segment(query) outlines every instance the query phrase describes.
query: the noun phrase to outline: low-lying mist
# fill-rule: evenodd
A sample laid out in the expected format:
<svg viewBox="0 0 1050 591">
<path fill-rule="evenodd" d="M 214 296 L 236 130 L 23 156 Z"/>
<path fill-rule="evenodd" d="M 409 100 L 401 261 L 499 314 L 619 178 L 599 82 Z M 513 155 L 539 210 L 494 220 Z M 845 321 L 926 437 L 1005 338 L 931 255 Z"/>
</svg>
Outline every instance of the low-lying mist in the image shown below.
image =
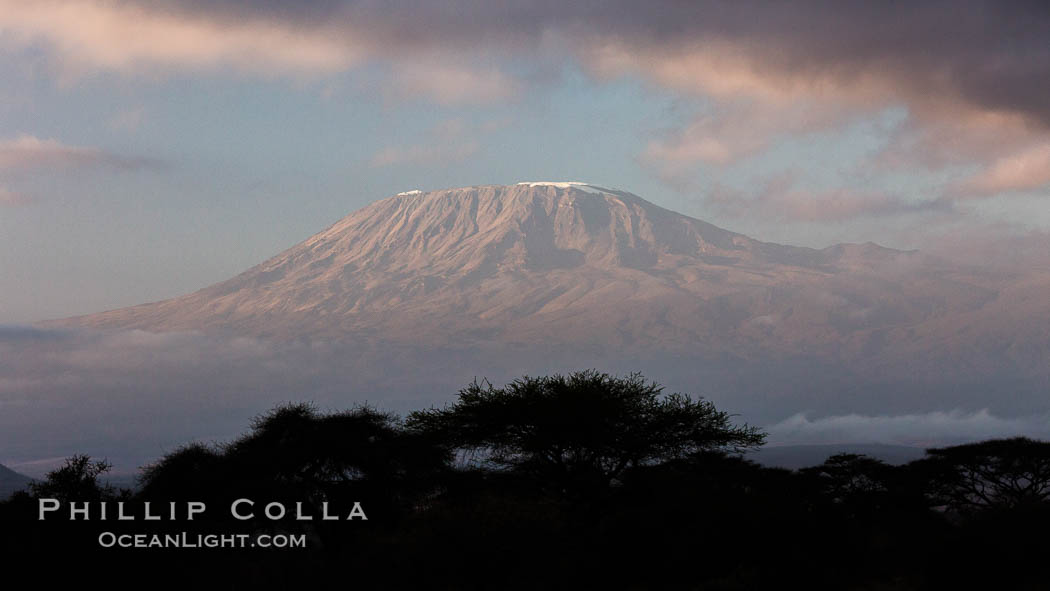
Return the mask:
<svg viewBox="0 0 1050 591">
<path fill-rule="evenodd" d="M 342 409 L 365 403 L 401 414 L 452 400 L 459 390 L 477 378 L 501 384 L 524 375 L 540 375 L 589 368 L 615 374 L 638 372 L 664 386 L 666 391 L 705 397 L 741 421 L 767 428 L 771 445 L 862 442 L 927 446 L 1003 436 L 1050 437 L 1050 422 L 1045 412 L 1046 384 L 1011 376 L 874 380 L 837 365 L 806 358 L 777 359 L 704 358 L 658 352 L 631 355 L 597 348 L 495 346 L 491 348 L 421 347 L 374 342 L 280 341 L 199 333 L 152 333 L 137 331 L 58 330 L 0 326 L 0 463 L 38 477 L 70 454 L 83 453 L 112 460 L 115 474 L 132 472 L 166 452 L 191 441 L 223 442 L 243 432 L 252 418 L 285 401 L 312 401 L 321 408 Z"/>
</svg>

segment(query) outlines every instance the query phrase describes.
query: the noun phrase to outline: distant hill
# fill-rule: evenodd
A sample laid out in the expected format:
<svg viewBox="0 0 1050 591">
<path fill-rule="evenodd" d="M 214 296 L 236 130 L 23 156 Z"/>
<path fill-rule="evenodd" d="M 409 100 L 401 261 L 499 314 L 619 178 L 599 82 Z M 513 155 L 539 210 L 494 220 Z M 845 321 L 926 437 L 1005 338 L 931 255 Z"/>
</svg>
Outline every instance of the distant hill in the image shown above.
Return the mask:
<svg viewBox="0 0 1050 591">
<path fill-rule="evenodd" d="M 5 499 L 15 492 L 24 488 L 33 480 L 27 476 L 18 473 L 0 464 L 0 499 Z"/>
<path fill-rule="evenodd" d="M 794 469 L 820 465 L 830 456 L 843 453 L 865 455 L 895 465 L 903 464 L 922 458 L 925 454 L 924 449 L 915 447 L 883 444 L 829 444 L 827 445 L 793 445 L 764 447 L 757 451 L 747 454 L 746 458 L 767 466 Z"/>
</svg>

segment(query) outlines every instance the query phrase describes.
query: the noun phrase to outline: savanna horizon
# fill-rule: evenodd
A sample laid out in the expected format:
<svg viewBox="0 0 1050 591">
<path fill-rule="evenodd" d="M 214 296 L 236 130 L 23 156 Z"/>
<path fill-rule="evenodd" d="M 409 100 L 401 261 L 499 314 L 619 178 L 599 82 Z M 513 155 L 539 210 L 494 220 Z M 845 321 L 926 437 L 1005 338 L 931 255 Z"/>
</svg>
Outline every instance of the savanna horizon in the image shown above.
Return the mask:
<svg viewBox="0 0 1050 591">
<path fill-rule="evenodd" d="M 767 436 L 701 399 L 666 393 L 640 375 L 617 377 L 588 371 L 518 380 L 502 387 L 476 382 L 462 389 L 454 404 L 414 412 L 405 419 L 367 407 L 324 413 L 307 404 L 286 404 L 256 418 L 248 432 L 229 443 L 183 445 L 146 468 L 137 491 L 118 490 L 99 481 L 109 464 L 80 455 L 0 505 L 4 555 L 25 558 L 43 551 L 69 567 L 116 559 L 125 573 L 146 576 L 177 560 L 190 574 L 207 570 L 212 580 L 256 586 L 335 582 L 353 571 L 355 584 L 368 588 L 481 585 L 514 588 L 549 584 L 552 576 L 571 585 L 600 582 L 611 586 L 756 588 L 775 582 L 828 589 L 888 582 L 918 590 L 995 582 L 1012 589 L 1038 584 L 1043 572 L 1035 560 L 1046 547 L 1036 525 L 1050 519 L 1050 442 L 1016 437 L 927 450 L 927 456 L 897 467 L 864 455 L 841 453 L 800 471 L 763 467 L 733 453 L 760 447 Z M 482 566 L 448 567 L 465 547 Z M 962 572 L 956 565 L 961 555 L 980 564 Z M 329 516 L 329 503 L 351 509 Z M 652 554 L 652 539 L 662 541 L 659 557 Z M 253 499 L 272 499 L 260 513 Z M 620 566 L 610 572 L 607 560 L 615 555 Z"/>
</svg>

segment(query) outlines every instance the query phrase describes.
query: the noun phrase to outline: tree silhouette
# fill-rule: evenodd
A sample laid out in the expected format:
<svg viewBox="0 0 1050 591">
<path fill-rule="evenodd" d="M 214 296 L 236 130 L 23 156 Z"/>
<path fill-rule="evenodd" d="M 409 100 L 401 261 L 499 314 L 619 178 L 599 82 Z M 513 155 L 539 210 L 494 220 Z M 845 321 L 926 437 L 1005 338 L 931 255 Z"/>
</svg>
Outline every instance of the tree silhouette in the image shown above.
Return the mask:
<svg viewBox="0 0 1050 591">
<path fill-rule="evenodd" d="M 814 589 L 1041 589 L 1050 575 L 1046 531 L 1050 524 L 1050 443 L 1018 438 L 927 450 L 928 458 L 897 467 L 863 455 L 839 454 L 814 467 L 795 471 L 764 467 L 730 452 L 761 444 L 764 435 L 700 400 L 668 394 L 636 374 L 618 378 L 592 371 L 519 380 L 500 388 L 475 381 L 450 406 L 413 413 L 407 421 L 368 407 L 324 413 L 309 404 L 284 404 L 258 417 L 244 435 L 225 445 L 195 443 L 177 449 L 146 469 L 140 492 L 116 494 L 98 480 L 110 464 L 76 455 L 29 490 L 0 502 L 0 554 L 13 564 L 34 564 L 42 554 L 77 576 L 113 557 L 142 580 L 170 571 L 220 573 L 226 586 L 285 587 L 342 584 L 350 571 L 358 588 L 546 588 L 555 587 L 743 589 L 784 587 Z M 218 531 L 228 534 L 302 534 L 309 540 L 305 551 L 144 552 L 99 546 L 101 532 L 193 536 Z M 39 521 L 37 496 L 74 501 L 123 501 L 130 515 L 167 511 L 167 502 L 199 501 L 214 509 L 194 520 L 124 521 L 113 519 L 72 519 L 67 510 Z M 239 497 L 255 500 L 255 518 L 237 521 L 222 509 Z M 323 515 L 346 516 L 349 502 L 362 502 L 368 521 L 324 520 Z M 288 506 L 290 516 L 275 523 L 264 517 L 264 502 Z M 478 469 L 450 470 L 452 453 L 473 454 Z M 314 519 L 296 520 L 300 505 Z"/>
<path fill-rule="evenodd" d="M 988 440 L 975 443 L 926 450 L 927 457 L 912 463 L 911 468 L 925 477 L 931 501 L 961 515 L 992 509 L 1008 509 L 1039 506 L 1050 501 L 1050 443 L 1022 437 Z"/>
<path fill-rule="evenodd" d="M 620 378 L 592 370 L 563 375 L 521 378 L 502 388 L 476 381 L 459 392 L 458 401 L 444 408 L 413 412 L 407 419 L 409 429 L 430 434 L 454 449 L 478 455 L 485 464 L 528 475 L 559 495 L 575 496 L 590 495 L 617 482 L 627 469 L 685 457 L 702 451 L 719 450 L 740 451 L 762 445 L 765 435 L 753 427 L 732 425 L 728 414 L 717 410 L 712 403 L 680 394 L 662 395 L 662 387 L 635 374 Z"/>
<path fill-rule="evenodd" d="M 224 500 L 235 493 L 228 490 L 231 476 L 228 464 L 218 448 L 200 443 L 191 443 L 172 451 L 156 462 L 143 468 L 142 474 L 139 479 L 141 486 L 141 494 L 152 499 L 192 499 L 200 501 Z"/>
<path fill-rule="evenodd" d="M 30 494 L 37 498 L 52 498 L 64 501 L 97 501 L 116 496 L 117 492 L 113 486 L 100 484 L 97 478 L 113 466 L 106 460 L 93 461 L 88 455 L 78 454 L 66 459 L 63 466 L 48 473 L 43 481 L 30 483 Z"/>
<path fill-rule="evenodd" d="M 880 460 L 861 454 L 841 453 L 828 457 L 822 465 L 800 469 L 800 474 L 814 482 L 819 498 L 836 505 L 853 510 L 873 510 L 889 494 L 893 472 L 893 467 Z"/>
<path fill-rule="evenodd" d="M 219 446 L 193 444 L 176 450 L 144 470 L 142 491 L 145 498 L 166 499 L 185 497 L 192 491 L 223 501 L 246 496 L 317 504 L 328 501 L 369 499 L 371 506 L 390 513 L 411 505 L 417 496 L 425 494 L 432 478 L 447 468 L 448 454 L 442 447 L 430 444 L 417 434 L 404 432 L 396 416 L 363 406 L 342 412 L 320 413 L 312 404 L 296 403 L 279 406 L 253 420 L 250 432 L 228 444 Z"/>
</svg>

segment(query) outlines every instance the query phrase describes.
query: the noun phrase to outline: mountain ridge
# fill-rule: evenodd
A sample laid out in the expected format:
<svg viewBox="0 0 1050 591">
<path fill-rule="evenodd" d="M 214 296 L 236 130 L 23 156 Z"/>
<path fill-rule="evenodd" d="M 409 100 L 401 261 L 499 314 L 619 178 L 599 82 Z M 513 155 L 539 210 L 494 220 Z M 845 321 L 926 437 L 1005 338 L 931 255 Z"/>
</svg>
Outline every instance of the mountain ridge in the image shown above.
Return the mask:
<svg viewBox="0 0 1050 591">
<path fill-rule="evenodd" d="M 981 318 L 980 309 L 997 301 L 1013 278 L 947 264 L 915 251 L 894 250 L 873 243 L 832 245 L 822 250 L 763 242 L 657 206 L 630 192 L 577 182 L 528 182 L 515 185 L 486 185 L 421 192 L 408 191 L 365 206 L 304 241 L 226 281 L 170 300 L 47 323 L 52 326 L 82 326 L 156 331 L 219 330 L 265 338 L 368 338 L 424 344 L 560 343 L 687 350 L 748 357 L 773 352 L 782 355 L 813 353 L 880 363 L 892 349 L 913 352 L 932 347 L 945 354 L 975 346 L 967 331 L 988 332 L 969 320 L 995 324 L 996 318 Z M 1047 345 L 1039 342 L 1030 357 L 1038 357 Z M 970 327 L 957 335 L 957 325 Z"/>
</svg>

